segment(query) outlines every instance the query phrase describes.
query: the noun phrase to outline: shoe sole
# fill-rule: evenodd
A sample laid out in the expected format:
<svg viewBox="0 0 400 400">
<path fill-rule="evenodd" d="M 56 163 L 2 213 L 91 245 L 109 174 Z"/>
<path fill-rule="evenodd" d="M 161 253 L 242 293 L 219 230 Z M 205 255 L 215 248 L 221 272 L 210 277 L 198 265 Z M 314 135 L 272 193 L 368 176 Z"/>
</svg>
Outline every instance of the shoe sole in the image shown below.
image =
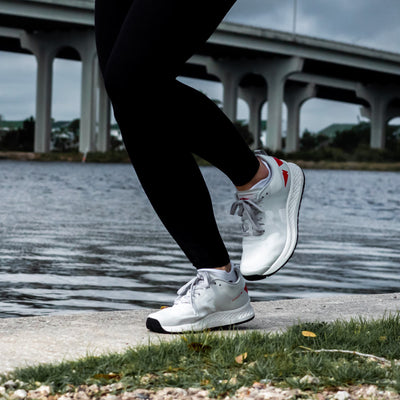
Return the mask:
<svg viewBox="0 0 400 400">
<path fill-rule="evenodd" d="M 261 274 L 246 275 L 242 273 L 244 278 L 249 281 L 261 280 L 276 273 L 283 267 L 284 267 L 292 256 L 296 248 L 298 240 L 298 229 L 299 213 L 305 185 L 305 178 L 304 173 L 300 167 L 293 163 L 287 163 L 292 176 L 291 185 L 287 201 L 287 227 L 288 237 L 284 248 L 280 256 L 268 270 Z"/>
<path fill-rule="evenodd" d="M 163 327 L 159 321 L 153 318 L 147 318 L 146 323 L 146 327 L 151 331 L 158 333 L 167 333 L 171 334 L 174 333 L 195 332 L 207 330 L 227 329 L 251 321 L 255 316 L 253 308 L 249 302 L 239 309 L 230 311 L 218 312 L 208 315 L 201 320 L 194 323 L 174 326 L 165 326 Z"/>
</svg>

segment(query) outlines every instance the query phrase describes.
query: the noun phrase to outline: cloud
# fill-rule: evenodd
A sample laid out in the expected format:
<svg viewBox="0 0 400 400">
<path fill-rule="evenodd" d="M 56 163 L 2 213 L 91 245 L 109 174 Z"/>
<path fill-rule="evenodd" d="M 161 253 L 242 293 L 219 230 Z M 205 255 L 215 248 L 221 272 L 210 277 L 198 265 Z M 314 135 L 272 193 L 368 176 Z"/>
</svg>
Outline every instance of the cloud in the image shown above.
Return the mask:
<svg viewBox="0 0 400 400">
<path fill-rule="evenodd" d="M 22 119 L 34 114 L 35 106 L 35 93 L 36 87 L 35 83 L 36 79 L 36 62 L 34 57 L 20 54 L 0 52 L 0 114 L 9 119 Z"/>
<path fill-rule="evenodd" d="M 293 0 L 238 0 L 233 7 L 227 16 L 225 20 L 238 23 L 243 23 L 248 25 L 261 27 L 280 30 L 291 30 L 293 23 Z"/>
<path fill-rule="evenodd" d="M 352 123 L 357 124 L 360 111 L 360 106 L 347 103 L 343 103 L 335 101 L 314 98 L 309 100 L 304 103 L 301 110 L 300 130 L 301 134 L 306 129 L 312 132 L 317 132 L 333 123 Z"/>
<path fill-rule="evenodd" d="M 56 59 L 54 65 L 53 101 L 52 102 L 53 107 L 52 116 L 55 120 L 71 120 L 79 117 L 80 113 L 81 103 L 80 86 L 81 88 L 81 72 L 82 66 L 81 62 Z"/>
<path fill-rule="evenodd" d="M 323 0 L 297 0 L 297 18 L 296 29 L 297 33 L 367 46 L 394 51 L 400 51 L 400 44 L 395 35 L 400 17 L 400 3 L 396 0 L 337 0 L 333 1 Z M 287 31 L 292 31 L 294 0 L 238 0 L 228 15 L 226 20 L 250 25 Z"/>
<path fill-rule="evenodd" d="M 305 34 L 367 46 L 371 46 L 379 48 L 385 48 L 392 45 L 385 38 L 395 26 L 397 27 L 400 14 L 400 5 L 397 0 L 385 0 L 381 1 L 369 0 L 337 0 L 333 2 L 327 1 L 299 0 L 298 27 L 300 32 Z M 400 47 L 396 44 L 398 51 Z M 382 38 L 378 42 L 377 38 Z"/>
<path fill-rule="evenodd" d="M 36 59 L 31 55 L 4 52 L 0 52 L 0 115 L 9 120 L 17 120 L 24 119 L 35 114 L 36 88 Z M 80 111 L 81 62 L 56 59 L 54 63 L 53 74 L 53 83 L 52 116 L 55 120 L 66 119 L 68 120 L 79 117 Z"/>
</svg>

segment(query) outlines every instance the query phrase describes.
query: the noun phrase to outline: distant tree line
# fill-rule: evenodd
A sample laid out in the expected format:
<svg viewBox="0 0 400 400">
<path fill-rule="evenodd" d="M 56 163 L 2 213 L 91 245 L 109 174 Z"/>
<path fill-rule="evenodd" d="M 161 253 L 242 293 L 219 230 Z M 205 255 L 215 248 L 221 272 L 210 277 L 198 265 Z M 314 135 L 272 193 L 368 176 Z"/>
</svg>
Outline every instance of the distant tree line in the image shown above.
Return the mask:
<svg viewBox="0 0 400 400">
<path fill-rule="evenodd" d="M 9 130 L 5 130 L 0 128 L 0 150 L 7 151 L 33 151 L 34 142 L 34 138 L 35 122 L 33 116 L 23 121 L 22 127 L 17 128 Z"/>
<path fill-rule="evenodd" d="M 400 138 L 399 127 L 388 125 L 386 131 L 386 144 L 383 150 L 370 148 L 370 123 L 362 122 L 348 129 L 336 132 L 333 137 L 329 137 L 323 134 L 315 134 L 305 130 L 300 140 L 300 147 L 299 151 L 288 154 L 288 158 L 315 161 L 325 160 L 330 161 L 358 161 L 381 162 L 396 162 L 400 161 Z"/>
<path fill-rule="evenodd" d="M 386 131 L 385 150 L 370 149 L 370 123 L 362 122 L 348 129 L 338 131 L 331 137 L 324 134 L 316 134 L 306 130 L 300 139 L 300 146 L 299 151 L 288 154 L 281 152 L 275 152 L 276 156 L 283 155 L 289 159 L 307 160 L 316 161 L 322 160 L 333 161 L 359 161 L 382 162 L 400 162 L 400 127 L 388 125 Z M 0 128 L 0 151 L 33 151 L 35 122 L 35 118 L 31 117 L 23 121 L 22 126 L 7 130 Z M 67 152 L 72 151 L 78 151 L 80 119 L 76 119 L 70 122 L 62 123 L 57 122 L 51 134 L 53 151 Z M 248 145 L 252 145 L 254 139 L 245 123 L 239 121 L 234 124 Z M 111 150 L 121 149 L 121 141 L 111 135 Z M 283 148 L 285 145 L 285 138 L 283 138 Z M 266 149 L 270 154 L 272 152 Z"/>
<path fill-rule="evenodd" d="M 7 124 L 12 127 L 7 129 L 1 126 L 6 124 L 0 120 L 0 151 L 19 151 L 30 152 L 34 151 L 34 141 L 35 121 L 33 117 L 31 117 L 23 121 L 22 125 L 16 122 Z M 53 152 L 78 152 L 79 146 L 80 124 L 80 119 L 75 119 L 68 122 L 52 121 L 53 127 L 51 133 L 51 147 Z M 123 143 L 118 138 L 111 136 L 110 140 L 111 150 L 119 149 Z M 15 127 L 15 125 L 20 125 L 22 126 Z"/>
</svg>

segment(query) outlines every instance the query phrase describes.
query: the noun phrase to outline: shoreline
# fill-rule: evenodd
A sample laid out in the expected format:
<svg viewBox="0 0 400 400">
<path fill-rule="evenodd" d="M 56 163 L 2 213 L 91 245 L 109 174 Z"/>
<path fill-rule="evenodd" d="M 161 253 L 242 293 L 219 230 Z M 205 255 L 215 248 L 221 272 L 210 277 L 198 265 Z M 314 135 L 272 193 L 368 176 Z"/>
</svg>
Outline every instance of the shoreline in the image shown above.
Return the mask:
<svg viewBox="0 0 400 400">
<path fill-rule="evenodd" d="M 294 160 L 288 160 L 297 163 L 301 168 L 306 169 L 335 170 L 348 170 L 371 171 L 400 172 L 400 162 L 363 162 L 347 161 L 343 162 L 331 161 L 316 161 Z M 23 152 L 11 151 L 0 151 L 0 161 L 4 160 L 21 161 L 52 162 L 83 162 L 84 154 L 80 153 L 57 153 L 55 152 L 45 153 Z M 85 162 L 90 163 L 131 163 L 126 152 L 108 152 L 104 153 L 96 152 L 88 153 Z M 203 160 L 198 159 L 199 165 L 206 166 L 211 165 Z"/>
</svg>

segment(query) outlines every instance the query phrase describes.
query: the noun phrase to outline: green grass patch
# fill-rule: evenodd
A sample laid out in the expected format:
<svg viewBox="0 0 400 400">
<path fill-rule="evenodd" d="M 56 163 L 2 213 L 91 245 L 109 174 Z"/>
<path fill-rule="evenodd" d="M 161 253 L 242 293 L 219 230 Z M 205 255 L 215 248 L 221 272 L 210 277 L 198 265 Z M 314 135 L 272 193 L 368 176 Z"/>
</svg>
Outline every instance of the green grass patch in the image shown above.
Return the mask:
<svg viewBox="0 0 400 400">
<path fill-rule="evenodd" d="M 400 356 L 400 314 L 386 316 L 381 319 L 373 321 L 354 319 L 348 322 L 338 321 L 331 323 L 305 323 L 294 326 L 282 333 L 240 332 L 223 333 L 207 332 L 196 334 L 185 334 L 172 341 L 132 348 L 122 354 L 110 354 L 102 356 L 88 356 L 77 361 L 18 369 L 3 379 L 21 380 L 27 390 L 36 388 L 39 383 L 51 386 L 54 392 L 63 392 L 80 385 L 120 383 L 124 390 L 133 390 L 137 388 L 154 389 L 166 387 L 202 387 L 217 396 L 232 393 L 242 386 L 250 386 L 255 382 L 270 382 L 276 385 L 317 391 L 323 388 L 362 384 L 373 384 L 383 389 L 400 392 Z M 318 379 L 301 379 L 308 375 Z M 314 337 L 306 336 L 308 331 L 314 333 Z M 344 354 L 341 350 L 351 351 Z"/>
</svg>

